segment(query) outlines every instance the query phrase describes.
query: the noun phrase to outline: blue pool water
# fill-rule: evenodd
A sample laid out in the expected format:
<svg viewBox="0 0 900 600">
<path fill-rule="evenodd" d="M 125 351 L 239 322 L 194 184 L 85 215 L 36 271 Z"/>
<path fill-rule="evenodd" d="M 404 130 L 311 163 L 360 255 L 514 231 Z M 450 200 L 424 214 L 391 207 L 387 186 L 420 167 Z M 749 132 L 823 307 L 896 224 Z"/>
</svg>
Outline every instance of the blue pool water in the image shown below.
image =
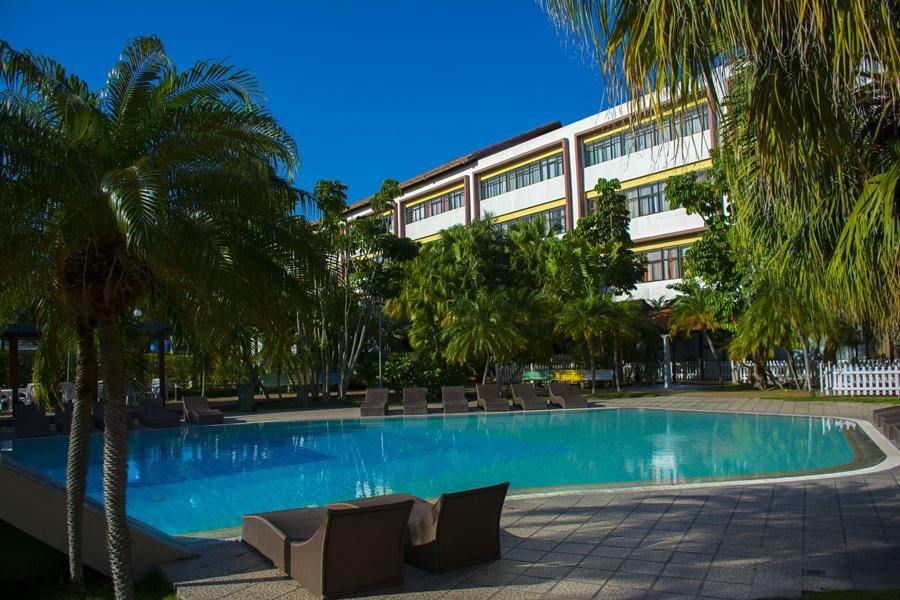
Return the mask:
<svg viewBox="0 0 900 600">
<path fill-rule="evenodd" d="M 561 486 L 670 484 L 689 481 L 789 475 L 838 469 L 860 460 L 854 423 L 835 419 L 630 409 L 572 411 L 304 422 L 278 422 L 130 432 L 128 508 L 130 516 L 168 534 L 179 534 L 239 526 L 241 514 L 326 503 L 356 497 L 404 491 L 423 497 L 509 480 L 514 491 Z M 54 481 L 65 483 L 65 437 L 18 440 L 3 456 Z M 88 495 L 100 501 L 102 436 L 92 436 Z"/>
</svg>

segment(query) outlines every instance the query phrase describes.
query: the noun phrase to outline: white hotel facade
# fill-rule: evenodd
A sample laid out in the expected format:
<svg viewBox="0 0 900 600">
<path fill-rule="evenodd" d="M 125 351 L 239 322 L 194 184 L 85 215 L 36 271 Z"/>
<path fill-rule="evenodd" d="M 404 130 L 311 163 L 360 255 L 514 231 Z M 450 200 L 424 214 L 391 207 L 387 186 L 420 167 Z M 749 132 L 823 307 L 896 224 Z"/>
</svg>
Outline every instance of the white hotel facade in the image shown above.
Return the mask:
<svg viewBox="0 0 900 600">
<path fill-rule="evenodd" d="M 675 295 L 667 286 L 681 278 L 684 251 L 701 235 L 705 225 L 699 216 L 686 214 L 685 209 L 671 209 L 665 197 L 666 178 L 689 171 L 702 172 L 711 165 L 709 150 L 717 145 L 718 130 L 715 116 L 704 99 L 663 118 L 629 119 L 624 104 L 567 125 L 553 122 L 471 153 L 401 183 L 402 192 L 393 211 L 384 214 L 387 225 L 395 234 L 425 243 L 438 239 L 443 230 L 456 225 L 465 225 L 491 214 L 501 227 L 517 221 L 542 218 L 569 231 L 592 207 L 593 188 L 599 178 L 620 180 L 631 214 L 630 232 L 635 251 L 644 254 L 648 262 L 644 280 L 631 295 L 636 298 L 653 299 Z M 368 197 L 351 205 L 346 213 L 349 220 L 371 213 Z"/>
</svg>

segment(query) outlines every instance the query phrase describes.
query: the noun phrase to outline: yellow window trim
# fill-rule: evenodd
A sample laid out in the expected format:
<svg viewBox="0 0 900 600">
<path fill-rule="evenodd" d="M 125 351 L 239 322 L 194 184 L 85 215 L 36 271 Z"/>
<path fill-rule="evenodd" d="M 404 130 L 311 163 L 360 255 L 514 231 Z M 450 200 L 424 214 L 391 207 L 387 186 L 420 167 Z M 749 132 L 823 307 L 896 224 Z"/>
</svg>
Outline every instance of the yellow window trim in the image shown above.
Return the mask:
<svg viewBox="0 0 900 600">
<path fill-rule="evenodd" d="M 632 128 L 641 125 L 667 117 L 682 111 L 686 111 L 698 106 L 708 104 L 708 100 L 701 100 L 688 103 L 683 107 L 668 109 L 659 116 L 649 116 L 639 120 L 635 123 L 629 123 L 606 130 L 582 139 L 582 144 L 587 144 L 607 136 L 613 135 Z"/>
<path fill-rule="evenodd" d="M 690 236 L 681 238 L 670 238 L 666 240 L 655 243 L 635 246 L 631 249 L 635 252 L 642 252 L 688 244 L 695 242 L 701 238 L 701 235 Z"/>
<path fill-rule="evenodd" d="M 464 188 L 463 183 L 455 186 L 449 187 L 429 195 L 404 204 L 404 208 L 409 208 L 420 204 L 438 197 Z"/>
<path fill-rule="evenodd" d="M 438 232 L 438 233 L 427 236 L 420 238 L 413 240 L 420 243 L 427 243 L 432 242 L 437 240 L 441 237 L 443 232 Z"/>
<path fill-rule="evenodd" d="M 622 187 L 620 191 L 623 191 L 651 183 L 654 183 L 665 180 L 669 177 L 695 171 L 706 169 L 712 167 L 712 159 L 705 160 L 676 167 L 621 182 Z M 585 194 L 589 198 L 597 197 L 597 193 L 591 189 Z"/>
<path fill-rule="evenodd" d="M 566 202 L 565 198 L 551 201 L 542 204 L 530 207 L 495 217 L 495 222 L 500 223 L 541 212 L 562 206 L 564 206 Z"/>
<path fill-rule="evenodd" d="M 490 178 L 515 169 L 522 166 L 559 154 L 562 154 L 562 148 L 559 147 L 539 155 L 533 156 L 513 164 L 490 172 L 485 174 L 479 175 L 479 180 L 483 181 Z"/>
</svg>

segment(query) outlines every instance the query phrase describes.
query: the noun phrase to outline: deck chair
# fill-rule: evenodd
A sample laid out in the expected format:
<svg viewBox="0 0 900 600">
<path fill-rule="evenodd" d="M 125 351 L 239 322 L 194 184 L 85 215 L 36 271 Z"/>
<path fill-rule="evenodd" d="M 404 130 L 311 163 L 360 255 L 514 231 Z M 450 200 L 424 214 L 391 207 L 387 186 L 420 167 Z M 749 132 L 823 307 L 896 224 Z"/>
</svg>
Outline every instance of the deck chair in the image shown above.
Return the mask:
<svg viewBox="0 0 900 600">
<path fill-rule="evenodd" d="M 486 412 L 507 412 L 510 410 L 509 403 L 506 398 L 502 396 L 497 386 L 493 385 L 488 385 L 476 384 L 477 405 Z"/>
<path fill-rule="evenodd" d="M 145 395 L 138 398 L 138 418 L 140 423 L 146 427 L 155 428 L 177 427 L 180 424 L 181 418 L 179 414 L 167 410 L 164 401 L 153 395 L 147 396 Z"/>
<path fill-rule="evenodd" d="M 379 416 L 383 416 L 388 414 L 388 388 L 367 388 L 365 400 L 360 407 L 362 417 Z"/>
<path fill-rule="evenodd" d="M 15 406 L 14 415 L 14 428 L 16 437 L 22 438 L 29 437 L 47 436 L 50 432 L 50 428 L 49 421 L 43 409 L 35 401 L 30 404 L 25 404 L 20 402 Z"/>
<path fill-rule="evenodd" d="M 202 396 L 190 396 L 183 399 L 184 420 L 192 422 L 200 425 L 221 424 L 224 422 L 224 415 L 220 410 L 210 408 L 206 397 Z"/>
<path fill-rule="evenodd" d="M 556 382 L 548 384 L 549 397 L 551 403 L 566 409 L 579 408 L 587 408 L 588 404 L 585 396 L 577 392 L 569 384 Z"/>
<path fill-rule="evenodd" d="M 403 548 L 404 536 L 413 502 L 410 498 L 385 497 L 372 499 L 364 506 L 348 503 L 331 504 L 323 508 L 297 509 L 243 516 L 242 540 L 256 549 L 293 578 L 316 597 L 333 597 L 401 584 L 403 580 Z"/>
<path fill-rule="evenodd" d="M 534 388 L 531 384 L 512 384 L 512 400 L 514 405 L 518 406 L 523 410 L 538 410 L 547 409 L 548 405 L 546 399 L 540 398 L 536 395 Z"/>
<path fill-rule="evenodd" d="M 427 399 L 427 393 L 425 389 L 420 387 L 403 388 L 403 415 L 415 415 L 428 414 Z"/>
<path fill-rule="evenodd" d="M 501 554 L 499 537 L 501 513 L 509 485 L 508 481 L 498 485 L 452 493 L 445 493 L 433 504 L 413 496 L 414 503 L 406 536 L 405 560 L 412 565 L 431 572 L 440 572 L 489 560 L 499 559 Z"/>
<path fill-rule="evenodd" d="M 465 393 L 463 386 L 442 386 L 442 402 L 444 414 L 464 413 L 468 413 L 469 408 Z"/>
</svg>

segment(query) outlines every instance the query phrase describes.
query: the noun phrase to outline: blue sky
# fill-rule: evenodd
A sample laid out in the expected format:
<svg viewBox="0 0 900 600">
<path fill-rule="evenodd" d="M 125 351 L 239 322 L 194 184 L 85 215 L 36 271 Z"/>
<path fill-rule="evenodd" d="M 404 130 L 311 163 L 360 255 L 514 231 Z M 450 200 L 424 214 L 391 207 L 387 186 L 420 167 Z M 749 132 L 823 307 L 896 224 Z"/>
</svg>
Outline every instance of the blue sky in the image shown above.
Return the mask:
<svg viewBox="0 0 900 600">
<path fill-rule="evenodd" d="M 384 178 L 406 179 L 470 151 L 552 120 L 570 122 L 600 110 L 603 100 L 602 81 L 580 51 L 560 36 L 533 0 L 331 0 L 327 2 L 218 1 L 204 2 L 159 0 L 153 3 L 84 1 L 0 0 L 0 36 L 16 48 L 51 56 L 96 87 L 102 87 L 107 72 L 127 40 L 137 35 L 158 34 L 175 62 L 184 69 L 197 58 L 228 58 L 232 64 L 248 68 L 260 79 L 271 108 L 298 142 L 302 163 L 296 183 L 309 190 L 319 178 L 338 178 L 348 185 L 350 202 L 375 192 Z"/>
</svg>

